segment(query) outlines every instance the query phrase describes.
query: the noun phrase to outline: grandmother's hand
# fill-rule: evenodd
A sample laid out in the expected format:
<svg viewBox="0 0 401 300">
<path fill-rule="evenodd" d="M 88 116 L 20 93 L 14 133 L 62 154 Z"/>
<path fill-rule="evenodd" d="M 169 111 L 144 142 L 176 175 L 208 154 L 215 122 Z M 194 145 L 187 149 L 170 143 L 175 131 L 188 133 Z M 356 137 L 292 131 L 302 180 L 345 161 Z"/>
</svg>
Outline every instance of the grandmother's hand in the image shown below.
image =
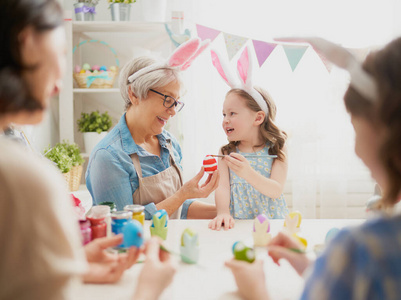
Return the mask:
<svg viewBox="0 0 401 300">
<path fill-rule="evenodd" d="M 203 166 L 199 173 L 193 178 L 187 182 L 181 187 L 181 191 L 184 195 L 184 198 L 188 199 L 195 198 L 204 198 L 208 197 L 210 193 L 214 191 L 218 186 L 220 175 L 218 170 L 214 171 L 213 173 L 209 175 L 207 179 L 204 183 L 200 185 L 199 183 L 203 176 L 205 172 Z"/>
</svg>

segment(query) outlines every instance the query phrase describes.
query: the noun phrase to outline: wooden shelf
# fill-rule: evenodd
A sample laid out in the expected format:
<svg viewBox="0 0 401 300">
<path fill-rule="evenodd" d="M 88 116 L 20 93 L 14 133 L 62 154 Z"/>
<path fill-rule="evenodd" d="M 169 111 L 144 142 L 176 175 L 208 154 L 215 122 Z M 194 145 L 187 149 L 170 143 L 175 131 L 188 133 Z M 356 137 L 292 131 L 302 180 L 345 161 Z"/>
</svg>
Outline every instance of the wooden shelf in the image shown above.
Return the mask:
<svg viewBox="0 0 401 300">
<path fill-rule="evenodd" d="M 73 91 L 73 93 L 78 93 L 76 94 L 83 93 L 118 93 L 121 91 L 117 88 L 110 88 L 100 89 L 82 88 L 74 88 Z"/>
<path fill-rule="evenodd" d="M 86 32 L 140 32 L 142 33 L 160 31 L 165 31 L 165 23 L 159 22 L 123 22 L 109 21 L 105 22 L 89 21 L 73 21 L 73 33 Z"/>
</svg>

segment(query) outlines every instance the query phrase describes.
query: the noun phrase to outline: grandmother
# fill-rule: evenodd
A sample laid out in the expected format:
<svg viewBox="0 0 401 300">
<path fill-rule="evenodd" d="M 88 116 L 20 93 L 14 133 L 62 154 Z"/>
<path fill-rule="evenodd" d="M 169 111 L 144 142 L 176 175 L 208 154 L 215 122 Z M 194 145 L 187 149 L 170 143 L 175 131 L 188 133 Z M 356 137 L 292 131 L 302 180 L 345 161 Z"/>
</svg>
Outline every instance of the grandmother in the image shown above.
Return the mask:
<svg viewBox="0 0 401 300">
<path fill-rule="evenodd" d="M 125 102 L 125 112 L 118 123 L 94 149 L 91 154 L 86 174 L 86 184 L 96 204 L 106 201 L 111 201 L 115 203 L 119 211 L 129 204 L 140 204 L 145 206 L 145 218 L 150 219 L 157 210 L 165 209 L 171 218 L 178 218 L 180 209 L 182 205 L 181 218 L 212 218 L 216 216 L 215 206 L 201 201 L 196 201 L 192 198 L 205 198 L 218 186 L 219 175 L 218 170 L 208 177 L 205 183 L 199 185 L 204 173 L 203 167 L 197 175 L 187 182 L 183 183 L 181 162 L 182 158 L 181 149 L 175 137 L 164 129 L 168 121 L 180 111 L 184 105 L 180 100 L 180 91 L 182 84 L 180 77 L 180 72 L 177 68 L 162 64 L 149 57 L 139 57 L 127 63 L 121 71 L 119 82 L 121 94 Z"/>
</svg>

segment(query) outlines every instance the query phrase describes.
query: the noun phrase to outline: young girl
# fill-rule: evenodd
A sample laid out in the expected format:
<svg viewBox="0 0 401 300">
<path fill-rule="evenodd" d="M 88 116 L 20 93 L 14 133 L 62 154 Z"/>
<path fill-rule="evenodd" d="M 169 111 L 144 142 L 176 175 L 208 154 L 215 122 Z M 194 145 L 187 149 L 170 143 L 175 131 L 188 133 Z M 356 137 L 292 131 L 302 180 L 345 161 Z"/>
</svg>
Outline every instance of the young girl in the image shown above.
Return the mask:
<svg viewBox="0 0 401 300">
<path fill-rule="evenodd" d="M 286 180 L 288 164 L 287 163 L 286 134 L 274 124 L 276 113 L 276 106 L 268 93 L 262 89 L 253 87 L 250 78 L 251 73 L 248 52 L 247 47 L 238 62 L 241 67 L 240 75 L 243 85 L 231 84 L 226 80 L 233 88 L 227 94 L 223 106 L 223 128 L 230 143 L 221 148 L 220 153 L 227 156 L 219 160 L 218 167 L 221 175 L 219 185 L 216 190 L 215 197 L 217 212 L 218 216 L 209 223 L 209 228 L 219 230 L 223 224 L 226 230 L 234 227 L 234 219 L 252 219 L 263 213 L 270 218 L 284 218 L 288 211 L 282 192 Z M 224 79 L 229 77 L 227 68 L 220 64 L 220 59 L 212 54 L 214 64 Z M 241 77 L 241 71 L 246 67 L 247 71 Z"/>
<path fill-rule="evenodd" d="M 396 39 L 383 49 L 368 56 L 362 68 L 350 54 L 339 47 L 322 39 L 305 39 L 335 64 L 350 71 L 351 82 L 344 99 L 356 134 L 355 151 L 371 172 L 372 176 L 383 189 L 382 207 L 386 208 L 381 216 L 366 222 L 360 227 L 344 229 L 335 237 L 310 270 L 301 299 L 399 299 L 401 294 L 401 215 L 388 213 L 401 198 L 401 42 L 401 38 Z M 250 264 L 232 260 L 225 263 L 233 272 L 241 295 L 246 299 L 270 299 L 265 284 L 262 263 Z M 297 247 L 297 243 L 281 232 L 269 245 L 269 254 L 275 262 L 282 258 L 286 258 L 301 275 L 310 263 L 305 255 L 296 253 L 287 249 Z"/>
</svg>

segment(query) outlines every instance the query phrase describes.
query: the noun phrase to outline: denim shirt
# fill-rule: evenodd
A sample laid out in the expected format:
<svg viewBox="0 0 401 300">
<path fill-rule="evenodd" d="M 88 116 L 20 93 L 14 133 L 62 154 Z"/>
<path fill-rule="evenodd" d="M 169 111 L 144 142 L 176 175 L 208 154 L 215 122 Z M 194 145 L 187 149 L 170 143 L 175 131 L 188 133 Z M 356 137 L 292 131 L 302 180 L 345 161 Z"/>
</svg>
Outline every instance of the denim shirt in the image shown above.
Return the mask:
<svg viewBox="0 0 401 300">
<path fill-rule="evenodd" d="M 139 182 L 137 174 L 130 155 L 137 152 L 141 166 L 143 178 L 154 175 L 170 167 L 170 155 L 166 144 L 171 141 L 172 147 L 172 154 L 176 163 L 181 170 L 182 168 L 181 164 L 182 156 L 181 149 L 176 139 L 170 133 L 165 130 L 157 136 L 161 149 L 160 157 L 148 152 L 135 143 L 128 128 L 124 114 L 117 125 L 113 128 L 101 142 L 99 142 L 91 153 L 86 174 L 86 184 L 95 205 L 105 201 L 110 201 L 115 202 L 118 210 L 123 210 L 124 206 L 133 203 L 133 194 L 139 186 Z M 157 210 L 155 203 L 150 203 L 145 206 L 145 218 L 150 219 Z M 181 218 L 186 218 L 187 210 L 192 201 L 188 199 L 182 208 Z"/>
</svg>

